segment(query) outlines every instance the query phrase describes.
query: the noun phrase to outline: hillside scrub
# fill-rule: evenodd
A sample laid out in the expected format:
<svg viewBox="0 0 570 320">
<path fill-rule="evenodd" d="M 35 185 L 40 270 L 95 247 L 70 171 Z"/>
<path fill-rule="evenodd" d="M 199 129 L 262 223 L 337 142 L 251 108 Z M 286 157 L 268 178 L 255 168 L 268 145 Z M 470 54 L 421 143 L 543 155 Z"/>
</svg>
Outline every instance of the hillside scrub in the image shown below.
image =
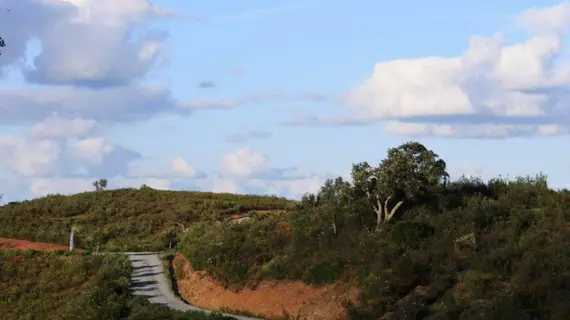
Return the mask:
<svg viewBox="0 0 570 320">
<path fill-rule="evenodd" d="M 445 162 L 418 142 L 411 142 L 389 150 L 387 158 L 375 167 L 363 162 L 354 165 L 350 182 L 340 178 L 327 181 L 318 193 L 306 195 L 290 215 L 256 216 L 240 224 L 206 221 L 190 225 L 179 246 L 194 269 L 206 271 L 234 290 L 244 286 L 254 287 L 261 279 L 282 279 L 299 280 L 316 285 L 345 281 L 359 287 L 360 303 L 347 306 L 352 319 L 375 319 L 385 314 L 397 319 L 566 319 L 570 316 L 570 246 L 570 194 L 568 190 L 556 191 L 549 189 L 544 176 L 522 177 L 510 180 L 499 177 L 485 182 L 477 178 L 464 178 L 450 182 Z"/>
<path fill-rule="evenodd" d="M 31 250 L 27 251 L 0 251 L 0 310 L 2 310 L 2 319 L 120 319 L 192 320 L 225 319 L 219 314 L 208 315 L 198 312 L 181 312 L 172 310 L 165 306 L 150 304 L 146 298 L 132 295 L 130 291 L 131 264 L 126 256 L 119 254 L 100 256 L 87 253 L 78 254 L 64 251 L 41 252 Z"/>
<path fill-rule="evenodd" d="M 75 246 L 94 251 L 100 250 L 113 251 L 162 251 L 175 247 L 183 230 L 192 223 L 202 220 L 219 221 L 237 214 L 247 214 L 253 211 L 268 211 L 283 212 L 294 206 L 294 202 L 287 199 L 267 196 L 239 195 L 219 193 L 153 190 L 147 186 L 139 189 L 127 189 L 87 192 L 69 196 L 59 195 L 52 195 L 28 201 L 9 203 L 0 207 L 0 237 L 64 244 L 68 244 L 71 226 L 76 226 Z"/>
</svg>

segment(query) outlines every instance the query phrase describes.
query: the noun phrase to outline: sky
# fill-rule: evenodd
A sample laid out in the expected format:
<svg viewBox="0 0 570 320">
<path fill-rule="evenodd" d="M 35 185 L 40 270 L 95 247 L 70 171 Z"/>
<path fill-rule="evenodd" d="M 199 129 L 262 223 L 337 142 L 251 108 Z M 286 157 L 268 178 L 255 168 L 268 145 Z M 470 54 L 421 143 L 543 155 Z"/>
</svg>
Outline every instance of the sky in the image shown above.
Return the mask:
<svg viewBox="0 0 570 320">
<path fill-rule="evenodd" d="M 163 189 L 272 194 L 297 199 L 307 192 L 316 192 L 327 178 L 348 177 L 353 163 L 364 161 L 377 165 L 385 156 L 387 149 L 409 141 L 419 141 L 446 161 L 452 179 L 465 175 L 483 177 L 547 174 L 551 188 L 570 187 L 570 152 L 565 151 L 570 131 L 570 50 L 567 39 L 570 28 L 570 2 L 543 0 L 386 1 L 295 0 L 286 1 L 62 0 L 0 0 L 0 35 L 6 43 L 0 54 L 0 191 L 7 202 L 57 193 L 70 194 L 93 189 L 92 181 L 107 177 L 109 188 L 148 186 Z"/>
</svg>

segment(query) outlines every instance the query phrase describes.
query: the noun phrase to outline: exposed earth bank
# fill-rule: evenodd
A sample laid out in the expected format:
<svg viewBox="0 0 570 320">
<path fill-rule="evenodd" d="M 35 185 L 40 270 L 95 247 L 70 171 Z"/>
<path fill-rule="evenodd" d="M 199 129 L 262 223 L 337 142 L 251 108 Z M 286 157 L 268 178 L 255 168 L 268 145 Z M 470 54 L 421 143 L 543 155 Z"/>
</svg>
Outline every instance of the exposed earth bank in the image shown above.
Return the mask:
<svg viewBox="0 0 570 320">
<path fill-rule="evenodd" d="M 8 250 L 26 250 L 30 249 L 38 251 L 64 250 L 69 250 L 69 246 L 57 244 L 39 242 L 35 242 L 24 240 L 13 239 L 5 238 L 0 238 L 0 249 Z M 76 251 L 82 251 L 84 250 L 78 249 L 73 249 Z"/>
<path fill-rule="evenodd" d="M 194 271 L 189 262 L 180 252 L 175 258 L 173 264 L 178 278 L 177 283 L 181 296 L 191 304 L 202 308 L 232 311 L 254 315 L 266 318 L 280 318 L 287 315 L 297 318 L 311 320 L 334 320 L 347 318 L 345 303 L 349 301 L 356 303 L 358 296 L 358 291 L 341 284 L 314 287 L 299 281 L 263 281 L 253 290 L 245 288 L 235 292 L 218 284 L 216 280 L 202 272 Z"/>
</svg>

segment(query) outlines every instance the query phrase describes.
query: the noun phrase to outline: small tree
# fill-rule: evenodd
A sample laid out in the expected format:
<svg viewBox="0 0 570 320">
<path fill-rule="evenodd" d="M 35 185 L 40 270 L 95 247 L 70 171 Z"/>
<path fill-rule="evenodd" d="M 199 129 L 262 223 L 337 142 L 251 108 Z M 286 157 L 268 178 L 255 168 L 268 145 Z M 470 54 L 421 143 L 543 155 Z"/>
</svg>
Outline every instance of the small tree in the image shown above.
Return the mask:
<svg viewBox="0 0 570 320">
<path fill-rule="evenodd" d="M 95 187 L 96 191 L 103 191 L 107 186 L 107 179 L 103 178 L 100 179 L 95 181 L 91 184 Z"/>
<path fill-rule="evenodd" d="M 179 239 L 177 233 L 172 229 L 171 229 L 167 231 L 167 232 L 163 234 L 161 238 L 163 245 L 164 248 L 171 249 L 178 244 Z"/>
</svg>

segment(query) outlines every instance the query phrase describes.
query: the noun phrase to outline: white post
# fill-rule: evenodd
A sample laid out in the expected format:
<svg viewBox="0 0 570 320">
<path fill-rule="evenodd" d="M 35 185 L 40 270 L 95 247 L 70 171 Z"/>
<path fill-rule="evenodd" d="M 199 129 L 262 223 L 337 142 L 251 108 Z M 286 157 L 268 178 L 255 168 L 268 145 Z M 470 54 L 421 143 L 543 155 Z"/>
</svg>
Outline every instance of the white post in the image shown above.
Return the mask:
<svg viewBox="0 0 570 320">
<path fill-rule="evenodd" d="M 69 250 L 72 251 L 73 251 L 74 247 L 74 235 L 75 229 L 76 228 L 72 227 L 70 235 L 70 239 Z"/>
</svg>

